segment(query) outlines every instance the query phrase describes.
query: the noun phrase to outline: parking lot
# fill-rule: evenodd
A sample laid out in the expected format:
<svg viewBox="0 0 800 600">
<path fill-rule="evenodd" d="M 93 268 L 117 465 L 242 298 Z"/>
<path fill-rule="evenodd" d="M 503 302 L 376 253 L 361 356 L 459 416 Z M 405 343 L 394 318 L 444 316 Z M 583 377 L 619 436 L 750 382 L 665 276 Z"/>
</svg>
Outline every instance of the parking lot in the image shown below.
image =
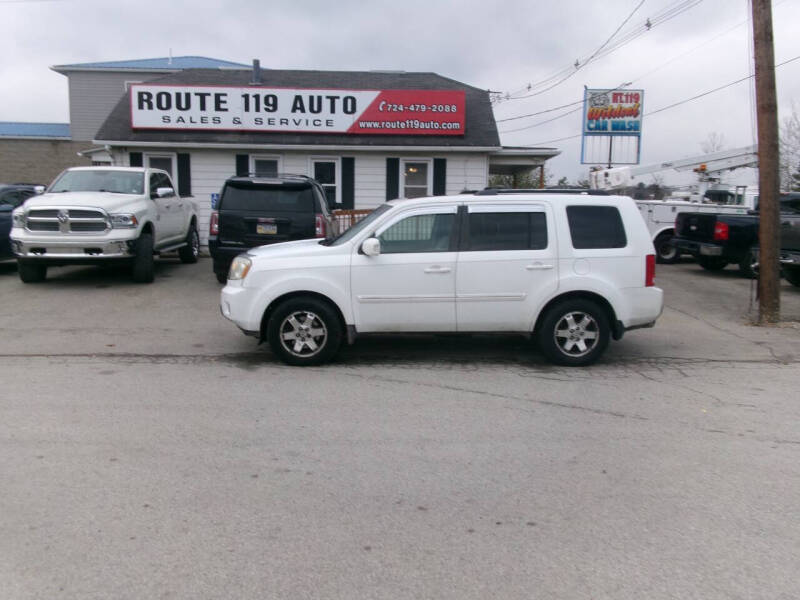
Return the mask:
<svg viewBox="0 0 800 600">
<path fill-rule="evenodd" d="M 0 263 L 0 533 L 0 596 L 11 598 L 632 598 L 795 598 L 799 596 L 800 498 L 800 290 L 782 282 L 782 324 L 756 328 L 755 285 L 731 268 L 712 274 L 689 262 L 658 267 L 656 284 L 665 289 L 666 310 L 653 329 L 630 332 L 592 368 L 572 369 L 551 366 L 522 338 L 415 336 L 368 338 L 345 350 L 333 365 L 302 369 L 287 367 L 219 315 L 217 285 L 207 258 L 194 265 L 158 260 L 154 285 L 132 284 L 126 271 L 81 267 L 52 269 L 45 284 L 22 285 L 13 263 Z"/>
</svg>

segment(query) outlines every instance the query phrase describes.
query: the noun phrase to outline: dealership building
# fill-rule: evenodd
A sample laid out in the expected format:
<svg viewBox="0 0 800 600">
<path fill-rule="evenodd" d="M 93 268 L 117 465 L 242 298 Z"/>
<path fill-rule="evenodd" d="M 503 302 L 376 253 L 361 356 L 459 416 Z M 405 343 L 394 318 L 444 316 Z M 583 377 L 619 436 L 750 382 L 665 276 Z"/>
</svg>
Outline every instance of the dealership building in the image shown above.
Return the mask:
<svg viewBox="0 0 800 600">
<path fill-rule="evenodd" d="M 252 66 L 198 57 L 173 58 L 57 66 L 52 68 L 69 78 L 70 125 L 59 130 L 60 139 L 46 140 L 52 148 L 65 143 L 75 164 L 98 164 L 159 167 L 171 173 L 181 196 L 193 196 L 200 211 L 200 232 L 205 243 L 212 202 L 227 177 L 249 173 L 264 176 L 286 173 L 310 175 L 321 182 L 334 209 L 370 209 L 394 198 L 457 193 L 485 188 L 491 174 L 519 176 L 541 173 L 546 160 L 560 153 L 554 148 L 511 148 L 501 146 L 488 92 L 436 74 L 389 71 L 312 71 L 261 69 L 256 60 Z M 0 151 L 10 152 L 33 140 L 3 135 L 9 124 L 0 124 Z M 0 179 L 19 179 L 3 172 Z"/>
</svg>

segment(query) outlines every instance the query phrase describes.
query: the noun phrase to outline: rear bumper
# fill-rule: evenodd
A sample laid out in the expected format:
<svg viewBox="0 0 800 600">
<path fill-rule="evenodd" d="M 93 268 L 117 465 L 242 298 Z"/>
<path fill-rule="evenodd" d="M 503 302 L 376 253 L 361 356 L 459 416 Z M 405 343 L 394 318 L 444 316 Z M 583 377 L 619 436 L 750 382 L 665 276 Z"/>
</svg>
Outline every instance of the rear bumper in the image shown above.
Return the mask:
<svg viewBox="0 0 800 600">
<path fill-rule="evenodd" d="M 677 238 L 673 238 L 672 243 L 676 248 L 683 252 L 688 253 L 694 256 L 715 256 L 720 257 L 725 254 L 723 247 L 719 245 L 693 241 Z"/>
<path fill-rule="evenodd" d="M 664 306 L 664 298 L 663 289 L 656 287 L 624 289 L 624 306 L 619 306 L 617 316 L 621 324 L 622 331 L 626 331 L 654 326 L 655 322 L 662 313 Z"/>
</svg>

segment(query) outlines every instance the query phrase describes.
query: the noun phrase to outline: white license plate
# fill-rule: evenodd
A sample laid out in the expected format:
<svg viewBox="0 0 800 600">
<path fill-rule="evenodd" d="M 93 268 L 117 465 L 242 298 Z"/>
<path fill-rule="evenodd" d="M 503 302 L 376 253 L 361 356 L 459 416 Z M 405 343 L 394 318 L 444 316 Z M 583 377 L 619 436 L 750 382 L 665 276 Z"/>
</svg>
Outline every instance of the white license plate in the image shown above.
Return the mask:
<svg viewBox="0 0 800 600">
<path fill-rule="evenodd" d="M 256 232 L 259 234 L 268 234 L 272 235 L 277 234 L 277 224 L 266 224 L 258 223 L 256 227 Z"/>
</svg>

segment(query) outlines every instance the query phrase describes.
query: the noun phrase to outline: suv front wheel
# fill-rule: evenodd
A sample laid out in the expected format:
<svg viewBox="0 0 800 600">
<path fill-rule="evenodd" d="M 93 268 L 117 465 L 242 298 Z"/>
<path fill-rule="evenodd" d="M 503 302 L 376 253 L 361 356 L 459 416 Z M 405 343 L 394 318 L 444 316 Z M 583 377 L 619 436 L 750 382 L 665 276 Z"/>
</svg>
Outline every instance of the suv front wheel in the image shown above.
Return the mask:
<svg viewBox="0 0 800 600">
<path fill-rule="evenodd" d="M 342 327 L 338 316 L 329 304 L 315 298 L 300 297 L 287 300 L 278 306 L 270 317 L 267 326 L 267 338 L 273 352 L 285 363 L 297 366 L 319 365 L 333 359 L 342 342 Z"/>
<path fill-rule="evenodd" d="M 581 299 L 574 299 L 561 302 L 549 309 L 543 318 L 538 333 L 538 343 L 541 350 L 552 362 L 566 366 L 584 366 L 595 362 L 604 351 L 610 341 L 610 329 L 607 316 L 604 310 L 593 301 Z"/>
</svg>

